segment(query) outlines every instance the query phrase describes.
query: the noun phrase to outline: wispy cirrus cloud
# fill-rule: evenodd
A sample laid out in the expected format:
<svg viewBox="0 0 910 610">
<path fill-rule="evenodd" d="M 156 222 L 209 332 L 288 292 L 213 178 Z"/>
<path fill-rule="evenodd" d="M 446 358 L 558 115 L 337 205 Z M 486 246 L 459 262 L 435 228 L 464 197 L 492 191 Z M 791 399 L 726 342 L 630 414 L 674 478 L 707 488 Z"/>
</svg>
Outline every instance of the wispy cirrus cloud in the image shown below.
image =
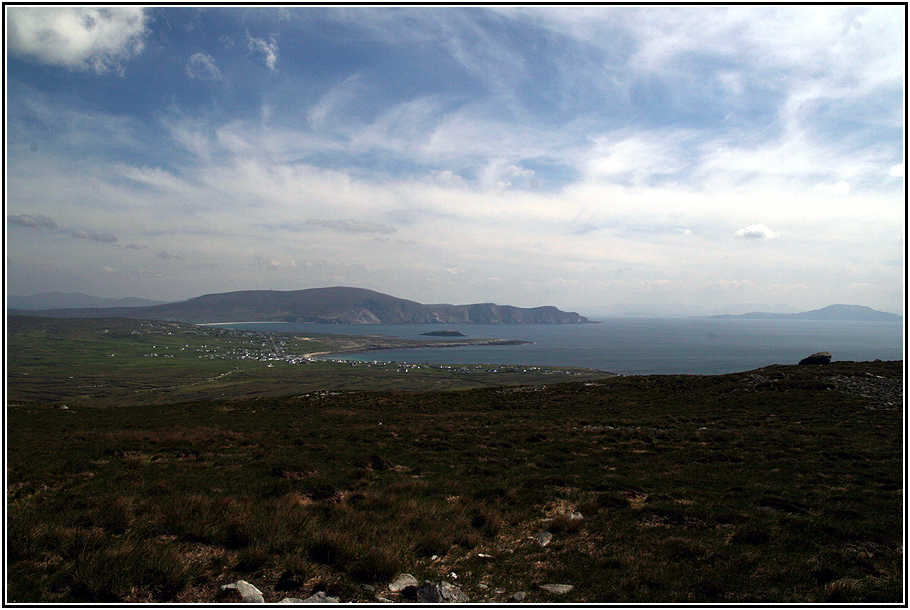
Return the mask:
<svg viewBox="0 0 910 610">
<path fill-rule="evenodd" d="M 210 55 L 201 52 L 197 52 L 190 56 L 185 69 L 187 76 L 193 79 L 217 81 L 223 79 L 222 74 L 215 62 L 214 58 Z"/>
<path fill-rule="evenodd" d="M 353 219 L 330 220 L 322 219 L 311 219 L 307 219 L 307 224 L 331 229 L 335 231 L 349 233 L 369 233 L 392 234 L 397 230 L 393 227 L 379 223 L 360 221 Z"/>
</svg>

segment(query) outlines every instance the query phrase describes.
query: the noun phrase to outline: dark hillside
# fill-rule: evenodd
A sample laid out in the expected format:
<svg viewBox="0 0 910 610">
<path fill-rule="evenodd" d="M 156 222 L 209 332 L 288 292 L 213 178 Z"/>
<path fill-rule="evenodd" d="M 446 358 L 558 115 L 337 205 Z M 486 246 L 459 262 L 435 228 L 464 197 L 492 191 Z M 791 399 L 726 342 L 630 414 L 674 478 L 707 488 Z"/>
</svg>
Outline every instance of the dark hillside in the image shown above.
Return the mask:
<svg viewBox="0 0 910 610">
<path fill-rule="evenodd" d="M 522 308 L 492 304 L 458 305 L 426 305 L 365 289 L 345 287 L 333 287 L 288 291 L 240 291 L 205 295 L 181 302 L 146 307 L 62 309 L 33 312 L 9 312 L 54 317 L 120 317 L 197 323 L 212 322 L 275 321 L 362 324 L 415 324 L 448 323 L 503 324 L 573 324 L 589 322 L 586 318 L 572 312 L 564 312 L 552 306 Z"/>
<path fill-rule="evenodd" d="M 505 387 L 455 392 L 316 392 L 236 401 L 214 400 L 145 406 L 15 403 L 7 406 L 7 595 L 10 602 L 232 602 L 220 588 L 241 578 L 259 589 L 268 603 L 321 592 L 343 602 L 408 601 L 408 593 L 387 588 L 399 573 L 413 574 L 419 583 L 448 581 L 474 602 L 705 604 L 900 604 L 903 599 L 903 364 L 838 362 L 825 366 L 774 366 L 726 376 L 633 376 L 548 386 Z"/>
</svg>

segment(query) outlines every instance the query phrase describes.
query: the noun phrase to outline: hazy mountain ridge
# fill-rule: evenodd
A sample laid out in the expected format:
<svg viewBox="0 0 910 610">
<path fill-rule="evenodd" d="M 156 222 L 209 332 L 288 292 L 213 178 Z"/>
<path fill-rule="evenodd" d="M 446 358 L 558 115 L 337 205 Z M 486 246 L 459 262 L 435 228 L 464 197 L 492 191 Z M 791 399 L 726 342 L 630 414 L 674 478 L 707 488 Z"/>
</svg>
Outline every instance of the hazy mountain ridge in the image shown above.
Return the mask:
<svg viewBox="0 0 910 610">
<path fill-rule="evenodd" d="M 799 313 L 785 314 L 762 312 L 753 312 L 737 315 L 722 315 L 710 316 L 714 318 L 759 319 L 790 319 L 813 320 L 844 321 L 901 321 L 902 317 L 895 314 L 875 310 L 866 306 L 835 304 L 823 308 Z"/>
<path fill-rule="evenodd" d="M 126 297 L 118 299 L 98 297 L 76 292 L 71 293 L 53 292 L 48 292 L 27 296 L 18 296 L 8 295 L 7 300 L 7 305 L 10 309 L 25 310 L 29 311 L 68 308 L 126 307 L 139 307 L 157 305 L 166 302 L 133 297 Z"/>
<path fill-rule="evenodd" d="M 702 317 L 730 314 L 738 315 L 758 311 L 776 313 L 796 313 L 801 310 L 786 304 L 734 303 L 716 308 L 711 308 L 685 303 L 618 303 L 585 308 L 584 313 L 590 317 L 689 317 L 695 316 Z"/>
<path fill-rule="evenodd" d="M 570 324 L 589 323 L 588 319 L 574 312 L 564 312 L 553 306 L 526 308 L 485 303 L 465 305 L 434 304 L 426 305 L 365 289 L 345 287 L 333 287 L 286 291 L 239 291 L 205 295 L 181 302 L 142 307 L 88 308 L 45 310 L 30 314 L 54 317 L 111 317 L 144 318 L 193 323 L 216 322 L 269 321 L 362 324 L 426 324 L 430 323 L 513 324 Z"/>
</svg>

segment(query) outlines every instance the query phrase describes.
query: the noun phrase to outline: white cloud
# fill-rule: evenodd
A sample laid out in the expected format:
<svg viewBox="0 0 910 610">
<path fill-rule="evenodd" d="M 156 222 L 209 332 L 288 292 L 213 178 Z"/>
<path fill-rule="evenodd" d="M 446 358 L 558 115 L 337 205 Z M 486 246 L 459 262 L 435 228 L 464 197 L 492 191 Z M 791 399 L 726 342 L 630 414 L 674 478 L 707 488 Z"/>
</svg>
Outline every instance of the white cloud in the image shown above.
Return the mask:
<svg viewBox="0 0 910 610">
<path fill-rule="evenodd" d="M 275 71 L 278 58 L 278 46 L 276 41 L 274 35 L 270 36 L 270 41 L 260 38 L 256 38 L 247 33 L 247 47 L 251 50 L 263 53 L 267 67 L 271 70 Z"/>
<path fill-rule="evenodd" d="M 815 190 L 826 194 L 845 195 L 849 194 L 850 190 L 850 185 L 845 181 L 840 181 L 833 184 L 820 184 L 815 187 Z"/>
<path fill-rule="evenodd" d="M 255 267 L 267 269 L 295 269 L 298 265 L 295 259 L 291 258 L 283 258 L 275 256 L 268 257 L 263 255 L 258 255 L 254 264 Z"/>
<path fill-rule="evenodd" d="M 146 31 L 146 16 L 143 8 L 132 6 L 111 6 L 99 8 L 85 7 L 11 7 L 7 9 L 7 45 L 11 52 L 27 56 L 41 62 L 76 69 L 90 69 L 100 73 L 110 70 L 122 70 L 122 62 L 143 50 Z"/>
<path fill-rule="evenodd" d="M 99 233 L 91 231 L 80 230 L 71 231 L 71 235 L 76 238 L 102 242 L 103 243 L 113 243 L 118 241 L 117 237 L 109 233 Z"/>
<path fill-rule="evenodd" d="M 220 80 L 222 75 L 213 58 L 208 54 L 197 52 L 190 57 L 187 63 L 185 70 L 186 74 L 192 79 L 211 80 Z"/>
<path fill-rule="evenodd" d="M 771 239 L 775 237 L 775 235 L 769 228 L 762 224 L 754 224 L 738 230 L 734 233 L 734 237 L 741 239 Z"/>
<path fill-rule="evenodd" d="M 618 178 L 629 177 L 634 183 L 645 183 L 656 177 L 671 175 L 683 171 L 692 160 L 692 152 L 695 133 L 689 130 L 668 129 L 662 130 L 645 130 L 635 131 L 625 129 L 591 138 L 593 145 L 590 150 L 586 169 L 591 178 L 606 177 Z"/>
<path fill-rule="evenodd" d="M 888 175 L 891 177 L 904 177 L 905 173 L 904 164 L 900 163 L 893 166 L 889 169 Z"/>
</svg>

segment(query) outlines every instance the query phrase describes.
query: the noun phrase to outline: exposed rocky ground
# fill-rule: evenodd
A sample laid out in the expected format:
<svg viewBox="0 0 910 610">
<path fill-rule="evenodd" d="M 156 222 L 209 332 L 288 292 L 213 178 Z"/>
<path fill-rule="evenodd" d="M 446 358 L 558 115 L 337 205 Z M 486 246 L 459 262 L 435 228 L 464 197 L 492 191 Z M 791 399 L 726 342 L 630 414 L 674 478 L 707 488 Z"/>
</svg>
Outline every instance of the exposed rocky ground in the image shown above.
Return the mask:
<svg viewBox="0 0 910 610">
<path fill-rule="evenodd" d="M 887 378 L 869 373 L 857 376 L 850 376 L 836 375 L 828 378 L 837 390 L 863 399 L 867 401 L 869 409 L 897 409 L 902 407 L 904 395 L 904 381 L 900 379 Z"/>
</svg>

